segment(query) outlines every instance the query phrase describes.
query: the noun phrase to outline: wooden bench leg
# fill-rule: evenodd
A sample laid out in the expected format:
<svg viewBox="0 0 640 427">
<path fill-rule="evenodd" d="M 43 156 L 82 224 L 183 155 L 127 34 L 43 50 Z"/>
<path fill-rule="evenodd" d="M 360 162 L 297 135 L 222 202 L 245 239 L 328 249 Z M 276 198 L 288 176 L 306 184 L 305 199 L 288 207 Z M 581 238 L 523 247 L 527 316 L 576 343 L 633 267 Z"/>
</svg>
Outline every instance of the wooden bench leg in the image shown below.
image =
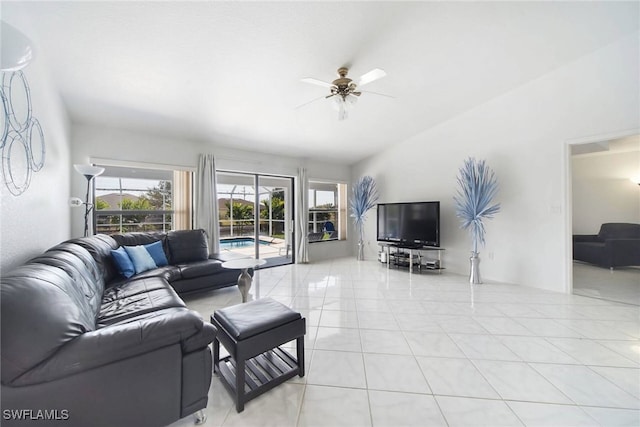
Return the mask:
<svg viewBox="0 0 640 427">
<path fill-rule="evenodd" d="M 212 344 L 213 348 L 213 372 L 215 373 L 218 369 L 219 360 L 220 348 L 220 341 L 216 338 L 214 338 L 214 340 Z"/>
<path fill-rule="evenodd" d="M 296 348 L 297 352 L 297 358 L 299 373 L 299 377 L 304 377 L 305 373 L 305 365 L 304 342 L 304 336 L 297 338 Z"/>
<path fill-rule="evenodd" d="M 236 409 L 238 413 L 244 411 L 245 395 L 245 360 L 236 360 Z"/>
</svg>

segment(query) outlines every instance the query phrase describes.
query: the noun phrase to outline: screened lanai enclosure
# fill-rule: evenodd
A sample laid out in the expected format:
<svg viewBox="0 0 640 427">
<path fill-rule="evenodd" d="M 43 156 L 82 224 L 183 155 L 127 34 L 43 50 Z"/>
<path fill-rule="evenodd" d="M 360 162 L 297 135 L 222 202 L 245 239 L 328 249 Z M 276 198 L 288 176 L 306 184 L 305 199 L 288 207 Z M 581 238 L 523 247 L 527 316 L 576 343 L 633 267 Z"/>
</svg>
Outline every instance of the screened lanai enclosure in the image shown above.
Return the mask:
<svg viewBox="0 0 640 427">
<path fill-rule="evenodd" d="M 293 262 L 293 178 L 285 177 L 220 171 L 216 173 L 220 238 L 220 252 L 225 251 L 266 260 L 268 266 L 288 264 Z"/>
</svg>

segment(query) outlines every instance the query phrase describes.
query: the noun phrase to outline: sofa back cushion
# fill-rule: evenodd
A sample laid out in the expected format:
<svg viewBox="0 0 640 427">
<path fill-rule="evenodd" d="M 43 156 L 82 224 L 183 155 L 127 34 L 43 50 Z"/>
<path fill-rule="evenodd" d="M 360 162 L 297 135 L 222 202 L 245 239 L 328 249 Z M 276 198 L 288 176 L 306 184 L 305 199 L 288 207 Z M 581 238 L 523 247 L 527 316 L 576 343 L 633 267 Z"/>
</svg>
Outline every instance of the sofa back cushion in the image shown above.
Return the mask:
<svg viewBox="0 0 640 427">
<path fill-rule="evenodd" d="M 640 224 L 626 223 L 603 223 L 598 235 L 598 239 L 603 241 L 607 239 L 617 239 L 640 238 Z"/>
<path fill-rule="evenodd" d="M 144 245 L 156 242 L 161 240 L 165 244 L 166 235 L 165 233 L 157 232 L 130 232 L 132 233 L 114 234 L 110 236 L 121 246 L 131 246 Z"/>
<path fill-rule="evenodd" d="M 99 268 L 96 262 L 88 251 L 82 247 L 72 243 L 64 242 L 50 249 L 43 254 L 31 260 L 30 263 L 36 263 L 43 264 L 62 269 L 70 276 L 76 285 L 70 292 L 78 292 L 77 298 L 85 297 L 79 301 L 83 310 L 87 310 L 94 319 L 97 317 L 101 304 L 102 296 L 104 292 L 105 284 Z"/>
<path fill-rule="evenodd" d="M 167 235 L 167 240 L 169 251 L 169 262 L 174 265 L 182 263 L 207 260 L 209 257 L 209 251 L 206 233 L 201 229 L 195 230 L 186 230 L 170 231 Z"/>
<path fill-rule="evenodd" d="M 79 238 L 70 240 L 66 243 L 73 243 L 83 247 L 87 250 L 95 261 L 97 265 L 100 275 L 105 283 L 109 283 L 120 276 L 111 255 L 111 250 L 117 249 L 119 245 L 111 236 L 99 234 L 94 236 Z"/>
<path fill-rule="evenodd" d="M 75 263 L 61 260 L 58 266 L 47 265 L 43 262 L 30 262 L 1 276 L 0 281 L 0 328 L 1 362 L 2 366 L 1 377 L 3 384 L 9 384 L 18 377 L 55 353 L 59 348 L 79 335 L 95 329 L 96 313 L 91 310 L 92 299 L 86 296 L 87 287 L 78 284 L 78 279 L 82 283 L 87 284 Z M 55 257 L 51 253 L 50 262 L 55 263 Z"/>
</svg>

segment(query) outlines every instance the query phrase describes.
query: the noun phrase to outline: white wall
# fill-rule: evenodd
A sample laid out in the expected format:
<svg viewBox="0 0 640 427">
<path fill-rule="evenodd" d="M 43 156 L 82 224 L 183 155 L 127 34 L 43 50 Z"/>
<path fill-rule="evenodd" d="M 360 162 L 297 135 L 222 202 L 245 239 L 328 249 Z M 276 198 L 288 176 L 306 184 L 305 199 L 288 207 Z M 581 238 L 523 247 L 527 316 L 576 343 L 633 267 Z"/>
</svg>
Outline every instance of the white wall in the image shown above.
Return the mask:
<svg viewBox="0 0 640 427">
<path fill-rule="evenodd" d="M 601 224 L 609 222 L 621 222 L 640 223 L 640 187 L 629 179 L 640 174 L 640 151 L 633 152 L 617 152 L 597 154 L 576 155 L 572 157 L 573 234 L 598 234 Z"/>
<path fill-rule="evenodd" d="M 448 272 L 468 274 L 468 261 L 471 245 L 469 236 L 459 229 L 452 198 L 456 190 L 456 175 L 465 158 L 471 156 L 486 160 L 496 172 L 501 188 L 498 199 L 502 204 L 502 210 L 495 219 L 487 222 L 487 246 L 481 251 L 483 279 L 514 283 L 566 292 L 571 287 L 567 282 L 566 237 L 570 232 L 566 226 L 565 165 L 566 140 L 640 128 L 639 71 L 639 33 L 635 33 L 543 76 L 440 125 L 417 135 L 354 166 L 353 178 L 368 174 L 377 179 L 381 192 L 381 202 L 432 200 L 441 200 L 441 245 L 447 249 L 443 260 Z M 367 222 L 367 236 L 375 240 L 375 215 L 370 216 L 374 219 Z M 373 257 L 374 248 L 370 247 L 368 256 Z"/>
<path fill-rule="evenodd" d="M 155 135 L 151 133 L 144 133 L 89 124 L 74 124 L 72 128 L 72 163 L 87 163 L 93 158 L 98 158 L 148 163 L 162 164 L 195 169 L 199 153 L 212 153 L 216 157 L 216 169 L 270 174 L 295 177 L 299 167 L 306 167 L 310 180 L 332 180 L 340 182 L 350 182 L 350 166 L 318 162 L 310 160 L 279 155 L 267 155 L 255 151 L 251 152 L 222 147 L 214 143 L 203 141 L 193 141 Z M 334 241 L 310 245 L 309 252 L 311 261 L 350 255 L 352 247 L 347 241 Z M 86 181 L 80 174 L 72 174 L 72 194 L 83 197 L 86 190 Z M 75 236 L 83 235 L 83 213 L 74 209 L 72 220 L 72 231 Z"/>
<path fill-rule="evenodd" d="M 4 181 L 0 182 L 0 271 L 7 271 L 52 246 L 69 238 L 70 234 L 69 213 L 69 176 L 70 172 L 69 151 L 69 122 L 66 111 L 56 90 L 51 81 L 45 55 L 39 51 L 36 43 L 36 55 L 34 61 L 23 70 L 29 85 L 32 104 L 32 114 L 40 122 L 45 139 L 46 155 L 44 167 L 37 173 L 33 173 L 30 187 L 20 196 L 13 196 L 4 185 Z M 30 34 L 29 22 L 19 12 L 12 8 L 2 8 L 2 19 L 26 34 Z"/>
</svg>

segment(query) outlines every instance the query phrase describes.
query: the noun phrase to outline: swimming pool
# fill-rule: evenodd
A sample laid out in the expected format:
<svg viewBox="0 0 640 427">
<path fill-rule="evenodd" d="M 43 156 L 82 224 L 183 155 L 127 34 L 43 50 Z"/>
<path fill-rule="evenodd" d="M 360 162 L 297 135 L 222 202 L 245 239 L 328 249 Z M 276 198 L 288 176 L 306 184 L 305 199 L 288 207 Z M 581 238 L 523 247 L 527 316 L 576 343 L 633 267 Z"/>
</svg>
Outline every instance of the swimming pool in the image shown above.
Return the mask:
<svg viewBox="0 0 640 427">
<path fill-rule="evenodd" d="M 220 241 L 220 249 L 229 249 L 246 247 L 250 247 L 254 246 L 255 242 L 255 238 L 233 238 L 229 239 L 225 239 Z M 259 245 L 269 245 L 270 242 L 259 240 Z"/>
</svg>

